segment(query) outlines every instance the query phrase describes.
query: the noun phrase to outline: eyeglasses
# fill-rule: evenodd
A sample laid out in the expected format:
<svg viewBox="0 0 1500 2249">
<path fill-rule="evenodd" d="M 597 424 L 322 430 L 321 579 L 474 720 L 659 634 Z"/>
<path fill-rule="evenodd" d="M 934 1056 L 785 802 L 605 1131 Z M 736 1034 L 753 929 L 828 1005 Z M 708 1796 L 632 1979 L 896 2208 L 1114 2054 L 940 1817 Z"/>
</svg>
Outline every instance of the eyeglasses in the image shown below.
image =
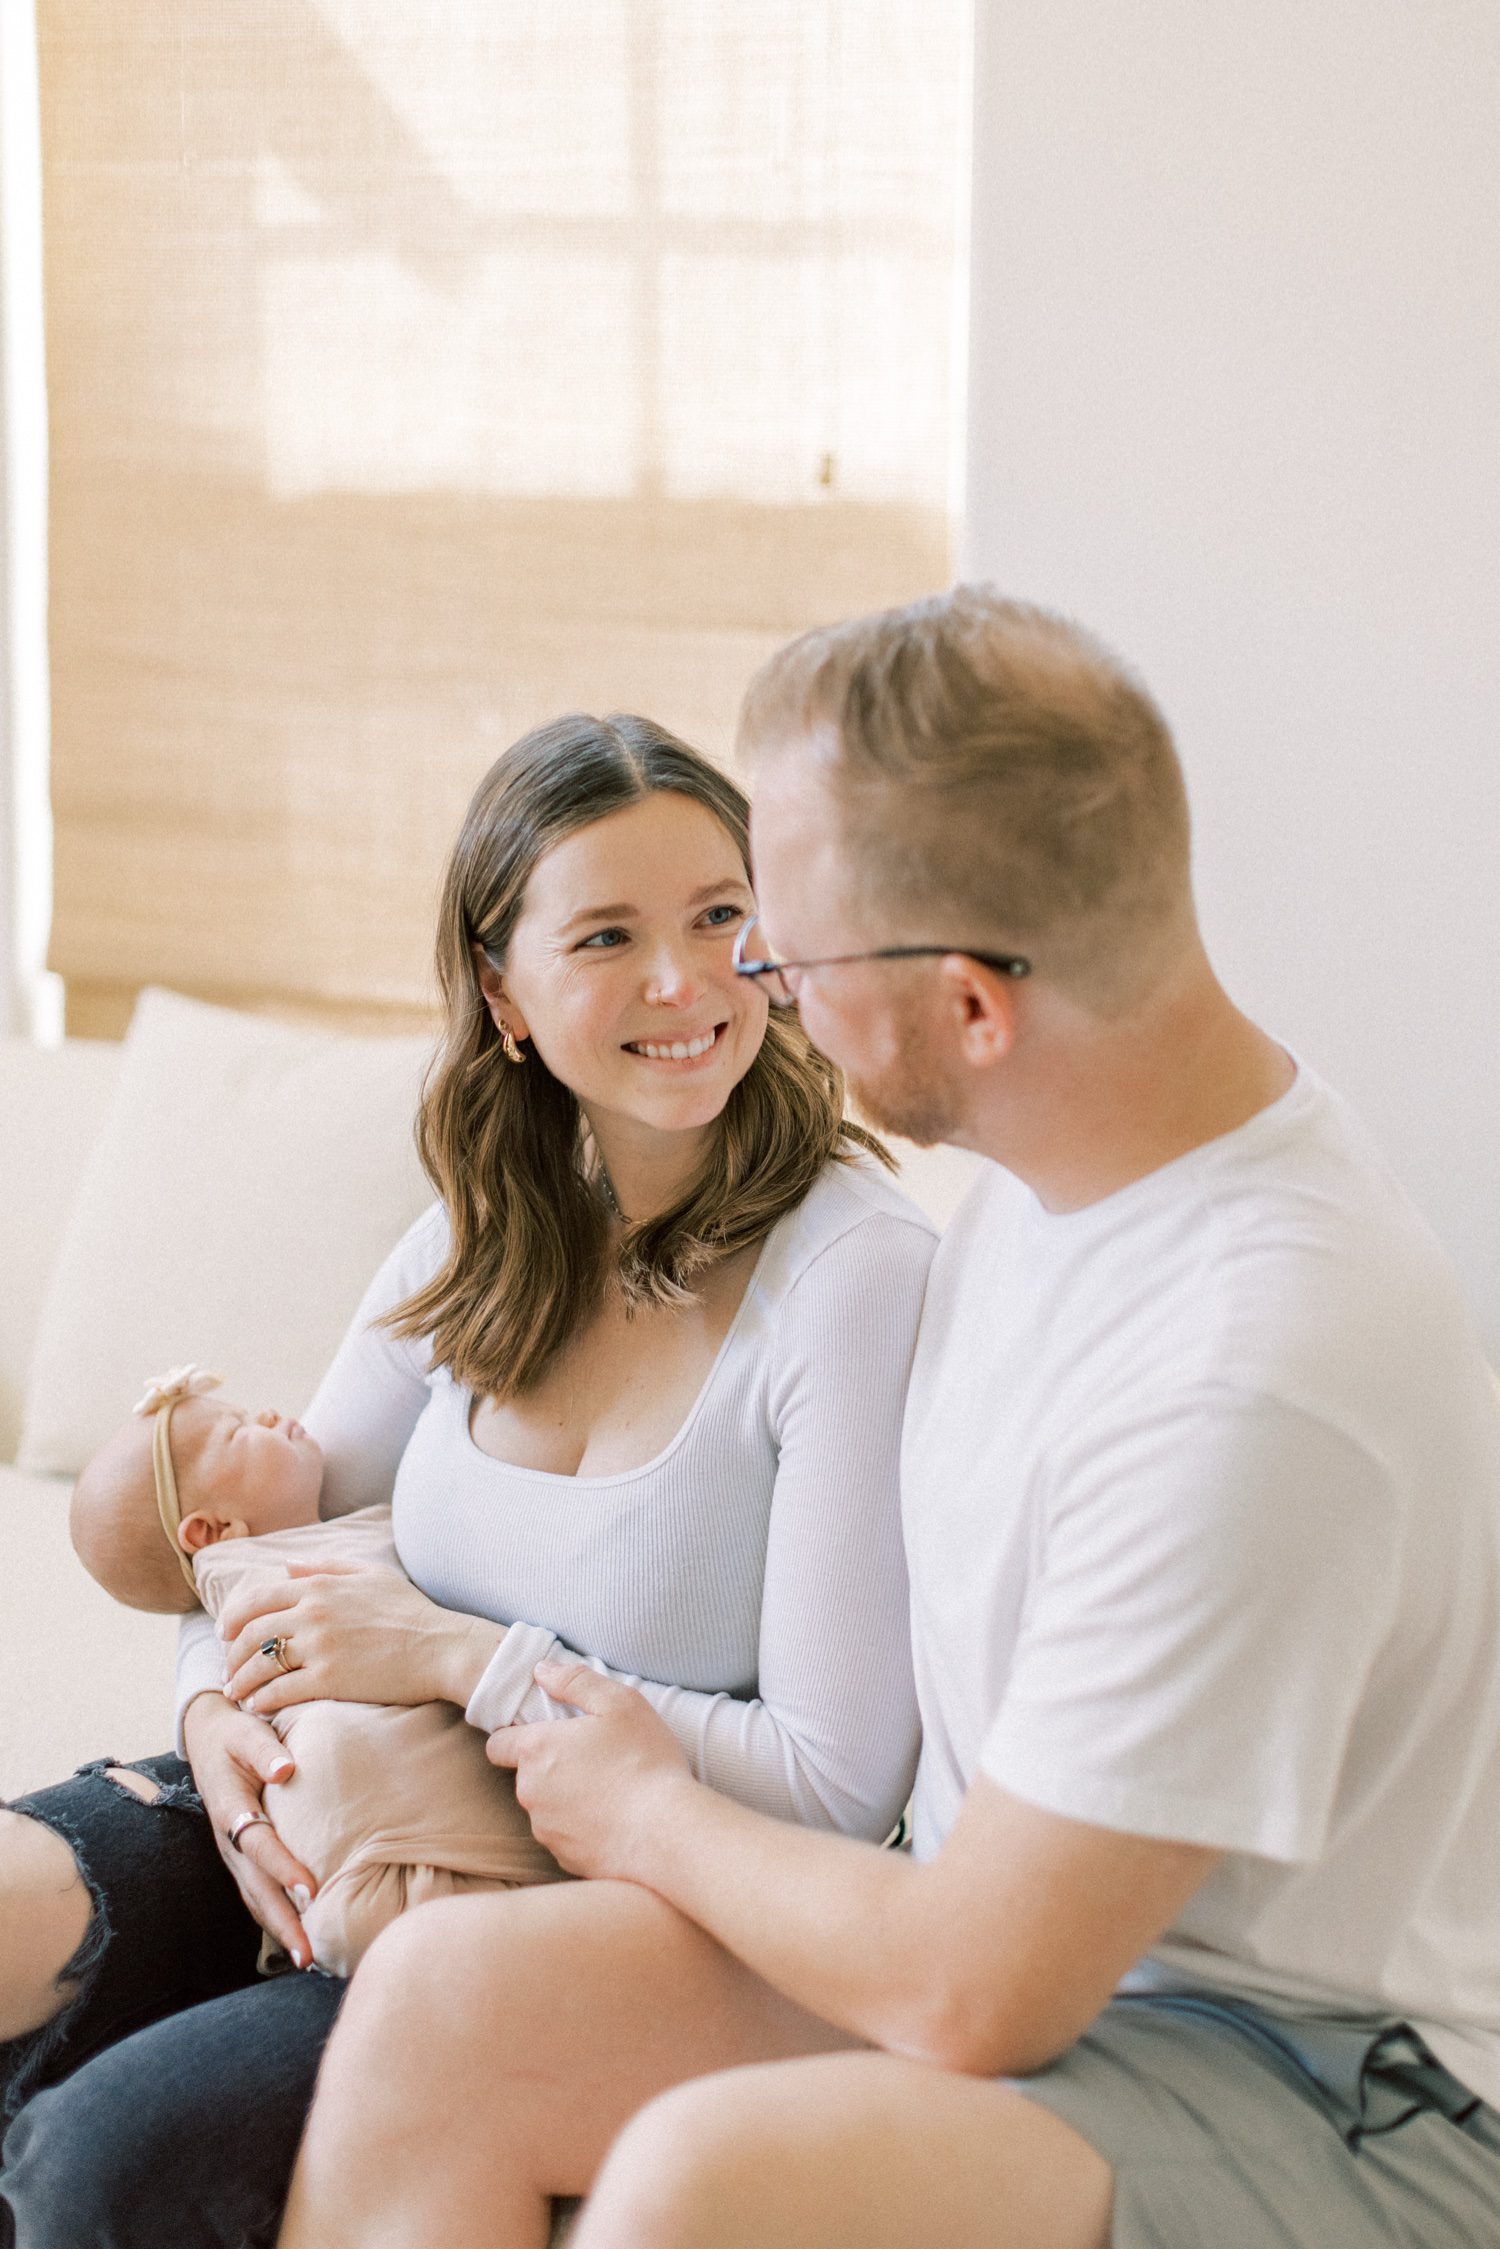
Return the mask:
<svg viewBox="0 0 1500 2249">
<path fill-rule="evenodd" d="M 735 974 L 760 981 L 772 1005 L 783 1008 L 797 1004 L 803 973 L 810 969 L 873 960 L 922 958 L 956 954 L 979 962 L 1015 979 L 1031 974 L 1032 962 L 1018 955 L 988 953 L 957 945 L 901 946 L 793 962 L 780 959 L 763 950 L 760 958 L 750 955 L 751 934 L 760 930 L 758 921 L 745 922 L 735 942 L 731 961 Z M 763 932 L 759 943 L 765 948 Z"/>
</svg>

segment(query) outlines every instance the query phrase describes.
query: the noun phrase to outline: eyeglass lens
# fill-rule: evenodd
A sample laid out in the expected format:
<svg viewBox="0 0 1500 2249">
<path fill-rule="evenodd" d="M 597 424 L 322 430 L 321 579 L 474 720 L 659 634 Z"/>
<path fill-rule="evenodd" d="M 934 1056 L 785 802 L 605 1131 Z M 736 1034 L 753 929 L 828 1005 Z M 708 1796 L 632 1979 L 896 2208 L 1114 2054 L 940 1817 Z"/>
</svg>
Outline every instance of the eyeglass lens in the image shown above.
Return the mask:
<svg viewBox="0 0 1500 2249">
<path fill-rule="evenodd" d="M 797 1004 L 791 980 L 796 971 L 788 972 L 770 959 L 763 927 L 757 918 L 744 926 L 738 952 L 747 961 L 762 961 L 766 963 L 756 972 L 756 980 L 764 990 L 771 1005 L 778 1008 L 786 1008 Z"/>
</svg>

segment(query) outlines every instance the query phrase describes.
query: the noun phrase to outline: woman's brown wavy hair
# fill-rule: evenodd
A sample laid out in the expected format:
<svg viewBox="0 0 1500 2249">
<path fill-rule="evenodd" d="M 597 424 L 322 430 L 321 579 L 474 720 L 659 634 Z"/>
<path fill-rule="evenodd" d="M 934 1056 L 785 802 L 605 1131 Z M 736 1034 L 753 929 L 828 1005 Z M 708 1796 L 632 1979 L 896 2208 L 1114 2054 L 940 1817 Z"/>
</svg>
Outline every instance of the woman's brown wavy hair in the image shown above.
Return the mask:
<svg viewBox="0 0 1500 2249">
<path fill-rule="evenodd" d="M 397 1336 L 430 1339 L 433 1361 L 478 1395 L 503 1399 L 534 1388 L 615 1278 L 629 1304 L 673 1304 L 690 1298 L 694 1276 L 757 1241 L 804 1198 L 826 1164 L 869 1152 L 890 1163 L 880 1142 L 844 1115 L 843 1076 L 814 1047 L 793 1012 L 772 1011 L 757 1059 L 729 1097 L 704 1168 L 673 1207 L 625 1231 L 614 1253 L 580 1105 L 530 1046 L 523 1069 L 507 1062 L 478 985 L 472 949 L 477 942 L 502 969 L 531 874 L 541 857 L 566 835 L 655 794 L 674 793 L 704 806 L 731 834 L 749 876 L 748 801 L 738 787 L 700 753 L 644 717 L 574 714 L 529 732 L 498 759 L 475 792 L 446 870 L 439 911 L 436 956 L 446 1027 L 423 1089 L 416 1133 L 423 1164 L 447 1212 L 452 1235 L 448 1255 L 432 1281 L 386 1316 Z"/>
</svg>

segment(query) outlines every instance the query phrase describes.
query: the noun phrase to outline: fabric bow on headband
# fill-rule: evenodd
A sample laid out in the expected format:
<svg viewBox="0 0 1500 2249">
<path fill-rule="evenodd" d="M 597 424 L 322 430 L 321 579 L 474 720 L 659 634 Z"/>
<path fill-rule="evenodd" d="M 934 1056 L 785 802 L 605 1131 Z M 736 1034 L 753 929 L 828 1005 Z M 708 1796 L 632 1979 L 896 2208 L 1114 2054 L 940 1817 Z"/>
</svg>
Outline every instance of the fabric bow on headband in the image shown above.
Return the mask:
<svg viewBox="0 0 1500 2249">
<path fill-rule="evenodd" d="M 162 1528 L 188 1586 L 197 1599 L 197 1585 L 191 1561 L 182 1548 L 179 1535 L 181 1512 L 170 1442 L 170 1425 L 174 1408 L 188 1398 L 204 1395 L 219 1387 L 223 1378 L 190 1362 L 148 1382 L 145 1393 L 133 1410 L 136 1416 L 155 1419 L 153 1433 L 153 1466 L 157 1506 Z"/>
<path fill-rule="evenodd" d="M 196 1363 L 187 1363 L 149 1381 L 143 1396 L 133 1409 L 134 1414 L 141 1417 L 149 1417 L 169 1405 L 174 1405 L 187 1397 L 204 1395 L 221 1386 L 222 1377 L 199 1367 Z"/>
</svg>

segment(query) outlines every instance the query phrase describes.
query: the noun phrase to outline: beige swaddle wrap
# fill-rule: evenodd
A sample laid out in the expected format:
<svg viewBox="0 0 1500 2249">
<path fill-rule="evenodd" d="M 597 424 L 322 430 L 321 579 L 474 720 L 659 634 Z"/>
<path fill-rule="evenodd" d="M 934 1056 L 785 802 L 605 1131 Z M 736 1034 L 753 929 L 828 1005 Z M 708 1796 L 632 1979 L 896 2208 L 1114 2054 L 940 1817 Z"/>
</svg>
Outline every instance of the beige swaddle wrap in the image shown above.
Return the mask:
<svg viewBox="0 0 1500 2249">
<path fill-rule="evenodd" d="M 566 1879 L 557 1863 L 535 1839 L 515 1796 L 513 1774 L 488 1764 L 483 1738 L 453 1704 L 379 1705 L 323 1699 L 290 1706 L 271 1721 L 296 1761 L 296 1772 L 286 1784 L 267 1784 L 264 1805 L 281 1840 L 317 1879 L 318 1893 L 301 1917 L 319 1967 L 347 1977 L 375 1937 L 398 1913 L 433 1898 Z M 386 1506 L 303 1527 L 222 1542 L 197 1556 L 194 1569 L 204 1607 L 217 1618 L 233 1591 L 254 1574 L 283 1575 L 289 1564 L 351 1564 L 400 1574 Z"/>
</svg>

